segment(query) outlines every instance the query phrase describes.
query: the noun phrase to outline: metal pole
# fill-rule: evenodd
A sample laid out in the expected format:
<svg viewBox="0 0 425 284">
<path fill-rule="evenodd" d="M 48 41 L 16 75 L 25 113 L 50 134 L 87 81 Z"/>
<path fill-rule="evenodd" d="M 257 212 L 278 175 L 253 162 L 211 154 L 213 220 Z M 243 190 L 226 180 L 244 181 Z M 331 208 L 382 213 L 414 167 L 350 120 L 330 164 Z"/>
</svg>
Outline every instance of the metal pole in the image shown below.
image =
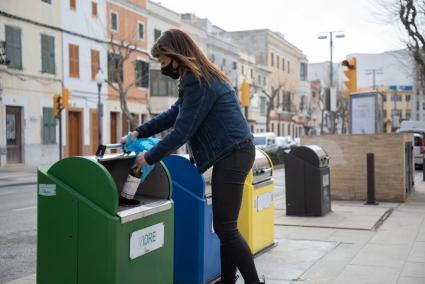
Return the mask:
<svg viewBox="0 0 425 284">
<path fill-rule="evenodd" d="M 278 117 L 279 121 L 278 126 L 278 136 L 281 136 L 281 115 L 282 114 L 278 113 Z"/>
<path fill-rule="evenodd" d="M 59 160 L 63 159 L 62 158 L 62 112 L 63 111 L 59 110 L 59 115 L 58 119 L 59 127 Z"/>
<path fill-rule="evenodd" d="M 374 91 L 376 87 L 375 80 L 375 71 L 377 70 L 374 69 L 372 70 L 373 74 L 373 89 Z"/>
<path fill-rule="evenodd" d="M 102 145 L 102 119 L 103 113 L 101 102 L 101 90 L 102 84 L 97 84 L 98 88 L 98 102 L 97 106 L 98 118 L 98 141 L 99 145 Z"/>
<path fill-rule="evenodd" d="M 332 105 L 331 100 L 332 100 L 331 93 L 333 92 L 331 92 L 333 84 L 333 32 L 330 32 L 330 72 L 329 91 L 329 101 L 330 105 Z M 331 107 L 328 109 L 330 110 L 331 128 L 331 134 L 335 133 L 334 132 L 334 114 Z"/>
<path fill-rule="evenodd" d="M 366 205 L 375 205 L 379 204 L 375 201 L 375 172 L 374 157 L 374 153 L 367 153 L 367 200 Z"/>
</svg>

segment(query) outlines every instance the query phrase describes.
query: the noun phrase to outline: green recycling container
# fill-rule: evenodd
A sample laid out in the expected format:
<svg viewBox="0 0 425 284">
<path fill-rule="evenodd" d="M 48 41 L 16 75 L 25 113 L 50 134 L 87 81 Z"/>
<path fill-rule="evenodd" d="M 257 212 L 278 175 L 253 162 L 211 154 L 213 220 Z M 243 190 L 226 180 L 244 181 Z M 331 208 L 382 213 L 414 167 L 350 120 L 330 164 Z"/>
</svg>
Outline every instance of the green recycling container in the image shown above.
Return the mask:
<svg viewBox="0 0 425 284">
<path fill-rule="evenodd" d="M 171 198 L 172 185 L 168 171 L 162 163 L 158 163 L 143 183 L 139 186 L 135 198 L 141 201 L 140 205 L 129 207 L 119 207 L 118 202 L 119 193 L 135 160 L 135 154 L 113 154 L 105 155 L 99 156 L 66 158 L 52 165 L 38 168 L 38 204 L 37 283 L 42 284 L 75 283 L 82 284 L 143 284 L 165 284 L 173 282 L 173 247 L 174 207 Z"/>
</svg>

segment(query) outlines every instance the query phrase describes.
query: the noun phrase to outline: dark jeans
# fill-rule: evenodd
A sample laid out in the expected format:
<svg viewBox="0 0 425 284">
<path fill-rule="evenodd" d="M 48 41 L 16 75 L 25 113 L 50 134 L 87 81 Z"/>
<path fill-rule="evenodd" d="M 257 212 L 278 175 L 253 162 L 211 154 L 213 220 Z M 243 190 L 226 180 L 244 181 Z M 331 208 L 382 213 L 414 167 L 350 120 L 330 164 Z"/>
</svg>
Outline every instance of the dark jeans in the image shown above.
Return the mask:
<svg viewBox="0 0 425 284">
<path fill-rule="evenodd" d="M 242 199 L 244 182 L 248 173 L 252 168 L 255 157 L 255 147 L 251 142 L 247 142 L 240 149 L 236 149 L 229 155 L 215 163 L 213 167 L 212 180 L 213 219 L 214 229 L 220 239 L 221 245 L 221 283 L 235 283 L 236 269 L 237 267 L 246 283 L 259 283 L 259 279 L 256 270 L 252 254 L 246 242 L 239 232 L 237 226 L 238 217 Z"/>
</svg>

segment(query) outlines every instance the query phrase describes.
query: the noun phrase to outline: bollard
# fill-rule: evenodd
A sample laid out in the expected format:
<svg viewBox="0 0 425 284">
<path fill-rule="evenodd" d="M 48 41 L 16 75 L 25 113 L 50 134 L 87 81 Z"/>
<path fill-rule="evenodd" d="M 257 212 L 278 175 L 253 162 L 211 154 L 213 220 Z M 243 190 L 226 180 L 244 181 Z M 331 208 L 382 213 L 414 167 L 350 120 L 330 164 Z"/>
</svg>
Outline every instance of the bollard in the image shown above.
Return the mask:
<svg viewBox="0 0 425 284">
<path fill-rule="evenodd" d="M 375 171 L 374 158 L 374 154 L 372 153 L 367 153 L 367 200 L 366 205 L 375 205 L 379 204 L 375 201 Z"/>
</svg>

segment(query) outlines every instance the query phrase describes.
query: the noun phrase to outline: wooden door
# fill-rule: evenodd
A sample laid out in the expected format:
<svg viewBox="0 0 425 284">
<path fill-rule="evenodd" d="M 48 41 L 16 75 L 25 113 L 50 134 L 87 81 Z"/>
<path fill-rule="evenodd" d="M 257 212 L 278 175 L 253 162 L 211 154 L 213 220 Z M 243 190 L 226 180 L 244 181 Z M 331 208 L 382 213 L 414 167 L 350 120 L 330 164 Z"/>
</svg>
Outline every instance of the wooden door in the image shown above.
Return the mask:
<svg viewBox="0 0 425 284">
<path fill-rule="evenodd" d="M 94 156 L 99 145 L 99 130 L 98 117 L 98 113 L 96 109 L 91 109 L 90 112 L 90 134 L 91 152 Z"/>
<path fill-rule="evenodd" d="M 68 150 L 69 156 L 77 156 L 82 155 L 82 117 L 81 112 L 75 111 L 69 111 L 68 114 L 68 138 L 67 142 L 69 151 Z"/>
<path fill-rule="evenodd" d="M 117 130 L 118 124 L 118 113 L 116 112 L 111 112 L 110 115 L 110 143 L 113 144 L 118 143 L 118 128 Z M 117 152 L 114 148 L 113 150 L 112 148 L 111 153 L 115 153 Z"/>
<path fill-rule="evenodd" d="M 118 128 L 117 130 L 118 125 L 117 123 L 118 117 L 118 113 L 116 112 L 111 112 L 110 115 L 110 143 L 113 144 L 118 143 Z"/>
<path fill-rule="evenodd" d="M 22 113 L 22 108 L 18 107 L 6 106 L 6 127 L 7 161 L 9 163 L 22 163 L 22 132 L 21 134 L 22 126 L 22 121 L 21 117 Z"/>
</svg>

